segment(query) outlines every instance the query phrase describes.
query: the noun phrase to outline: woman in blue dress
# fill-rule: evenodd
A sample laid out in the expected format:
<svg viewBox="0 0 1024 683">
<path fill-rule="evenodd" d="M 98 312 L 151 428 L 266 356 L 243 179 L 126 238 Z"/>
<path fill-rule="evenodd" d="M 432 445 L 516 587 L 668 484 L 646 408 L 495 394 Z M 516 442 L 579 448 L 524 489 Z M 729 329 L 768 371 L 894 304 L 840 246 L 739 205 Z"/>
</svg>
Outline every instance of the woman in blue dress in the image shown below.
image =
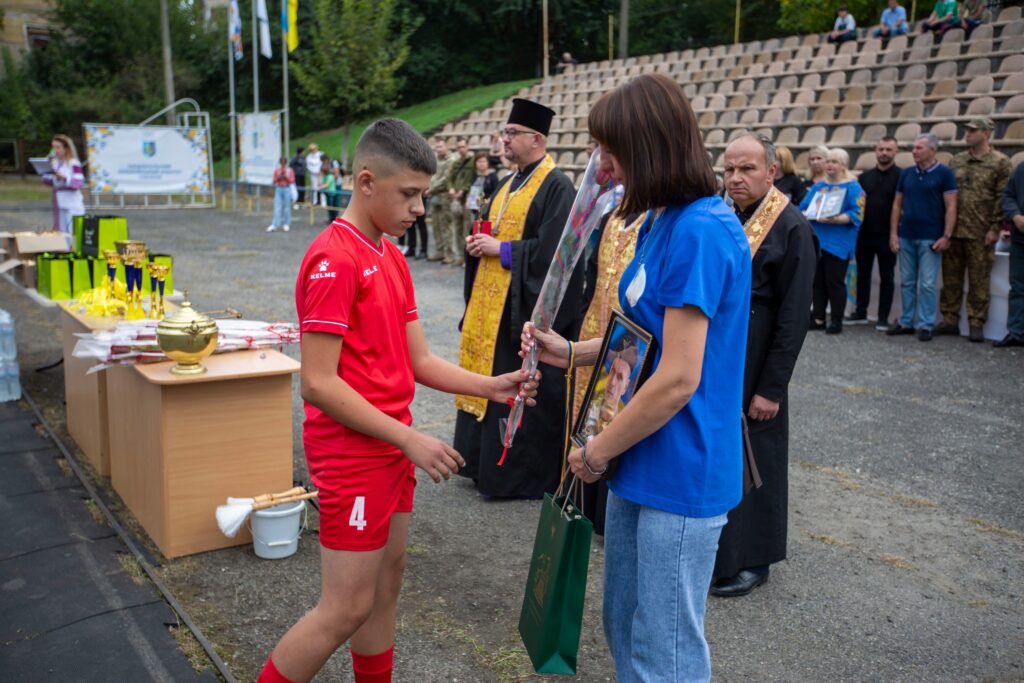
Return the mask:
<svg viewBox="0 0 1024 683">
<path fill-rule="evenodd" d="M 812 318 L 809 329 L 816 330 L 824 329 L 829 334 L 841 334 L 847 296 L 845 280 L 850 257 L 855 251 L 858 231 L 862 222 L 865 198 L 863 190 L 849 169 L 849 155 L 841 148 L 830 148 L 826 156 L 826 178 L 813 184 L 800 204 L 820 242 L 820 254 L 815 277 L 812 299 Z M 825 210 L 819 218 L 818 205 L 833 196 L 838 212 Z M 826 328 L 826 305 L 830 308 L 831 321 Z M 870 287 L 870 282 L 862 285 Z"/>
<path fill-rule="evenodd" d="M 569 454 L 571 471 L 584 482 L 594 482 L 617 460 L 606 509 L 603 625 L 620 683 L 639 681 L 709 681 L 710 657 L 702 626 L 719 536 L 729 510 L 740 501 L 742 484 L 741 405 L 751 281 L 751 256 L 740 221 L 716 193 L 716 180 L 691 108 L 679 85 L 663 75 L 641 75 L 604 95 L 589 114 L 588 129 L 602 148 L 601 172 L 613 174 L 626 188 L 617 210 L 624 216 L 651 211 L 638 235 L 634 258 L 619 281 L 619 305 L 627 317 L 655 336 L 656 348 L 652 374 L 608 425 L 584 447 Z M 523 334 L 524 350 L 537 343 L 541 362 L 567 367 L 571 344 L 557 335 L 527 327 Z M 575 365 L 595 365 L 602 339 L 572 343 Z"/>
</svg>

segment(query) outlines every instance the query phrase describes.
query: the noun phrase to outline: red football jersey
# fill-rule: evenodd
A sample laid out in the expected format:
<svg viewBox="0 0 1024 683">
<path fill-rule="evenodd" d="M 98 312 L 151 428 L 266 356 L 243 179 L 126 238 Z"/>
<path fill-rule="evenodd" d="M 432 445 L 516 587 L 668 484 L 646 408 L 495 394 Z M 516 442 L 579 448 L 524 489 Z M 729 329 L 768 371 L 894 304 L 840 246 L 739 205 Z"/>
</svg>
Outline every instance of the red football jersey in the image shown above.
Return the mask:
<svg viewBox="0 0 1024 683">
<path fill-rule="evenodd" d="M 409 406 L 414 396 L 415 386 L 405 325 L 418 318 L 412 279 L 404 257 L 394 244 L 384 238 L 378 246 L 347 221 L 339 218 L 312 241 L 303 260 L 296 284 L 296 305 L 301 331 L 334 334 L 344 337 L 337 368 L 338 375 L 379 410 L 409 426 L 412 421 Z M 317 469 L 317 459 L 335 454 L 356 455 L 373 455 L 399 452 L 395 447 L 342 425 L 312 405 L 306 402 L 303 441 L 311 472 Z"/>
</svg>

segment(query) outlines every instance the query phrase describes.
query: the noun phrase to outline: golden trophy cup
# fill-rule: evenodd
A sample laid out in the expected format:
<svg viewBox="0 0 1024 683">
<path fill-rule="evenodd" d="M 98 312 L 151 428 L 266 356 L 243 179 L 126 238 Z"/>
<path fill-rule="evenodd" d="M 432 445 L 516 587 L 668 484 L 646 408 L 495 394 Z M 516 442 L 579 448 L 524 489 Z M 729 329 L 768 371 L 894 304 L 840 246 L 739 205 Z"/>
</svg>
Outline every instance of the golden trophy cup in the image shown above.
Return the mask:
<svg viewBox="0 0 1024 683">
<path fill-rule="evenodd" d="M 113 298 L 116 290 L 115 286 L 116 274 L 116 267 L 121 264 L 121 256 L 116 250 L 104 250 L 104 256 L 106 261 L 108 278 L 104 286 L 109 296 Z"/>
<path fill-rule="evenodd" d="M 208 369 L 200 362 L 215 350 L 218 338 L 218 327 L 213 319 L 193 309 L 186 292 L 185 299 L 177 312 L 161 321 L 157 327 L 157 339 L 159 347 L 168 357 L 178 362 L 170 369 L 171 373 L 179 375 L 191 375 L 205 373 Z"/>
<path fill-rule="evenodd" d="M 126 319 L 136 319 L 145 317 L 141 305 L 142 275 L 141 263 L 146 257 L 145 243 L 138 240 L 115 241 L 115 247 L 125 266 L 125 270 L 127 290 L 127 303 Z"/>
<path fill-rule="evenodd" d="M 164 302 L 165 290 L 165 279 L 171 267 L 165 264 L 149 263 L 149 270 L 152 278 L 155 278 L 155 286 L 151 280 L 151 289 L 152 297 L 155 297 L 155 314 L 153 307 L 153 301 L 151 298 L 151 317 L 158 319 L 163 319 L 165 314 Z"/>
</svg>

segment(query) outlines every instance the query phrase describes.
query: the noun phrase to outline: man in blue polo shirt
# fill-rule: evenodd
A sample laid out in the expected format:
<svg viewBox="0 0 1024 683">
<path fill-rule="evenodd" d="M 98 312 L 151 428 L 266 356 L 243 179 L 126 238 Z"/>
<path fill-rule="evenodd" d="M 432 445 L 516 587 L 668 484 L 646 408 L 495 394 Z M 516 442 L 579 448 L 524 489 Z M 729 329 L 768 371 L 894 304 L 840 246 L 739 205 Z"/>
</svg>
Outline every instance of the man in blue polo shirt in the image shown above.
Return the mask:
<svg viewBox="0 0 1024 683">
<path fill-rule="evenodd" d="M 880 24 L 872 33 L 873 37 L 887 39 L 900 35 L 906 34 L 908 30 L 907 17 L 905 8 L 900 5 L 898 0 L 888 0 L 888 7 L 881 12 Z"/>
<path fill-rule="evenodd" d="M 890 233 L 890 249 L 898 254 L 901 280 L 902 317 L 890 326 L 886 335 L 913 334 L 916 328 L 919 341 L 930 341 L 937 313 L 937 283 L 942 252 L 948 249 L 956 223 L 957 201 L 957 187 L 955 175 L 949 167 L 937 161 L 938 140 L 933 134 L 923 134 L 916 139 L 912 151 L 915 164 L 901 172 L 892 209 Z"/>
</svg>

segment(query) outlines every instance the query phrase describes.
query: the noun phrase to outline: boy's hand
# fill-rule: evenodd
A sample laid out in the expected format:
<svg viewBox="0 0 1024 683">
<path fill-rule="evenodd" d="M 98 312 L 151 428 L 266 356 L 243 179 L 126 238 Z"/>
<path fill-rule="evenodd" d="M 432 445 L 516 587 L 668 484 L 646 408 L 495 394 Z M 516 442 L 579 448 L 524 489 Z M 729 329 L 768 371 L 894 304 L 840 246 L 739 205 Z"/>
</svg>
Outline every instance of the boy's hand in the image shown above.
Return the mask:
<svg viewBox="0 0 1024 683">
<path fill-rule="evenodd" d="M 465 466 L 465 462 L 461 455 L 450 446 L 438 439 L 411 429 L 411 434 L 407 441 L 402 447 L 403 453 L 418 467 L 424 471 L 437 483 L 449 479 L 451 475 L 457 473 L 461 467 Z"/>
<path fill-rule="evenodd" d="M 517 393 L 526 399 L 526 405 L 532 408 L 537 402 L 533 399 L 537 394 L 541 376 L 540 370 L 535 371 L 534 378 L 528 381 L 526 371 L 520 370 L 493 377 L 494 390 L 488 399 L 495 402 L 504 403 L 508 397 L 516 397 Z"/>
</svg>

